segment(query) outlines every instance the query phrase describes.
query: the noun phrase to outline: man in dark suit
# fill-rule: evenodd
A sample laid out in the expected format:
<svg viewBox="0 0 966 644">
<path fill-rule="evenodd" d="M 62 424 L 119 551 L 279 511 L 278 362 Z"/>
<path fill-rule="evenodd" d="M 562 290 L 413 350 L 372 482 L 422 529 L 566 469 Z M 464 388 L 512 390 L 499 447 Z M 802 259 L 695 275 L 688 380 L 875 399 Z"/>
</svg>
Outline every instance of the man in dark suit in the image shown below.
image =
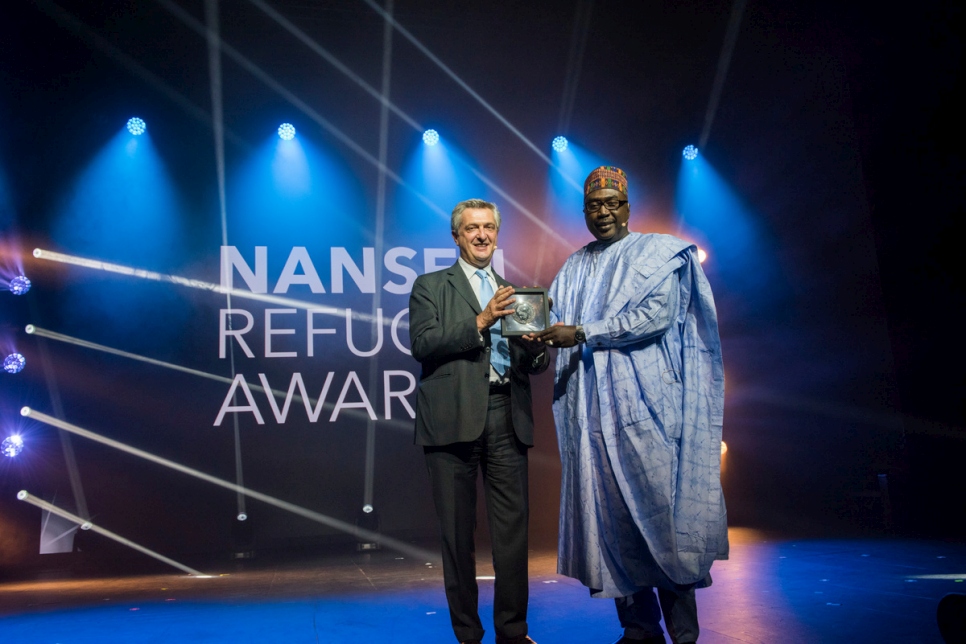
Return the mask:
<svg viewBox="0 0 966 644">
<path fill-rule="evenodd" d="M 530 641 L 526 619 L 528 600 L 527 550 L 528 540 L 528 483 L 527 450 L 533 443 L 533 425 L 529 374 L 545 370 L 548 361 L 546 352 L 536 343 L 500 335 L 500 319 L 513 312 L 513 287 L 493 271 L 490 265 L 501 221 L 498 208 L 490 202 L 476 199 L 461 202 L 452 211 L 451 230 L 461 256 L 451 268 L 420 276 L 414 283 L 410 301 L 410 332 L 412 353 L 422 367 L 417 398 L 415 443 L 424 447 L 440 527 L 445 589 L 455 636 L 464 644 L 479 644 L 484 633 L 478 613 L 474 534 L 476 521 L 477 469 L 483 472 L 487 514 L 490 527 L 495 575 L 494 622 L 497 644 L 523 644 Z"/>
</svg>

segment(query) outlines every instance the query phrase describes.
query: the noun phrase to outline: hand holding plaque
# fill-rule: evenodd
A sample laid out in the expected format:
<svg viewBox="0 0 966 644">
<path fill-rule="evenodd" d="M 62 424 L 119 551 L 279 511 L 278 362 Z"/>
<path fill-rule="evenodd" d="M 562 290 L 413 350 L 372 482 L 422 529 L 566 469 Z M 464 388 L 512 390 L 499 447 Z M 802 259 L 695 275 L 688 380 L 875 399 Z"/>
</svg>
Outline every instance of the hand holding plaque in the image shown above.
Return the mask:
<svg viewBox="0 0 966 644">
<path fill-rule="evenodd" d="M 549 307 L 547 289 L 536 287 L 515 288 L 514 296 L 515 301 L 509 306 L 514 309 L 513 313 L 502 318 L 501 332 L 504 337 L 517 337 L 544 330 L 549 324 Z"/>
</svg>

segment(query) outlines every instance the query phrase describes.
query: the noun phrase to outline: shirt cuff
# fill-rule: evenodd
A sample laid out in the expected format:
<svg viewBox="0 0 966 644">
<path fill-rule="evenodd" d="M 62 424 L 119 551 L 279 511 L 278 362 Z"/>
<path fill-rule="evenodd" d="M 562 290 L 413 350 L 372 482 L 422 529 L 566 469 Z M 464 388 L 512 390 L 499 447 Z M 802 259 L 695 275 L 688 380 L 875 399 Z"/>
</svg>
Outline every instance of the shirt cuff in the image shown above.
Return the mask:
<svg viewBox="0 0 966 644">
<path fill-rule="evenodd" d="M 608 335 L 605 321 L 597 321 L 589 323 L 582 323 L 582 325 L 586 340 L 586 344 L 597 347 L 604 346 L 604 340 Z"/>
</svg>

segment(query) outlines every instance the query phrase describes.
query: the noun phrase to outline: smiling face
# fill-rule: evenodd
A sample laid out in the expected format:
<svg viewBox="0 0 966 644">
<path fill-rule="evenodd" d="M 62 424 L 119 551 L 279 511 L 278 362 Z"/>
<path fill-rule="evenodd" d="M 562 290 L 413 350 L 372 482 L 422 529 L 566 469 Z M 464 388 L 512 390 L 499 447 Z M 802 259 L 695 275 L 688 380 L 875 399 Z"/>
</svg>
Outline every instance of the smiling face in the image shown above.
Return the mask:
<svg viewBox="0 0 966 644">
<path fill-rule="evenodd" d="M 617 241 L 625 237 L 628 233 L 627 223 L 629 218 L 629 208 L 626 195 L 617 190 L 608 188 L 595 190 L 585 195 L 585 221 L 588 229 L 597 240 L 608 243 Z M 587 208 L 587 204 L 592 203 L 602 206 L 595 212 L 590 212 Z M 612 210 L 603 204 L 616 201 L 621 203 Z"/>
<path fill-rule="evenodd" d="M 462 213 L 462 218 L 457 231 L 453 233 L 453 237 L 460 249 L 460 257 L 470 264 L 479 268 L 484 268 L 489 264 L 496 247 L 498 230 L 496 220 L 492 210 L 485 208 L 466 208 Z"/>
</svg>

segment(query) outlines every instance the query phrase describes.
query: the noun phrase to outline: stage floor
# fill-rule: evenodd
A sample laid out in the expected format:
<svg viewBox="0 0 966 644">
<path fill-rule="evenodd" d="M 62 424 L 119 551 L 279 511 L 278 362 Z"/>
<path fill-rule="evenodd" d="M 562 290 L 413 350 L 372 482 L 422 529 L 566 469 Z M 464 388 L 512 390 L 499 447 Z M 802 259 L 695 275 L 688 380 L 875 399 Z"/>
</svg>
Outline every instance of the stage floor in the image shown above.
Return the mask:
<svg viewBox="0 0 966 644">
<path fill-rule="evenodd" d="M 331 555 L 315 559 L 267 556 L 237 564 L 227 561 L 202 570 L 215 576 L 204 580 L 179 573 L 106 577 L 50 572 L 42 579 L 0 582 L 0 642 L 33 644 L 178 642 L 393 643 L 455 642 L 449 624 L 439 567 L 385 550 L 366 554 Z M 942 642 L 935 619 L 938 600 L 949 592 L 966 593 L 966 543 L 894 539 L 788 539 L 740 528 L 731 530 L 732 557 L 713 566 L 714 586 L 697 592 L 703 644 L 746 642 Z M 612 601 L 591 599 L 581 584 L 555 574 L 555 552 L 531 553 L 530 635 L 540 644 L 609 644 L 621 636 Z M 492 568 L 480 562 L 481 616 L 486 627 L 492 619 Z M 492 627 L 483 642 L 494 642 Z"/>
</svg>

